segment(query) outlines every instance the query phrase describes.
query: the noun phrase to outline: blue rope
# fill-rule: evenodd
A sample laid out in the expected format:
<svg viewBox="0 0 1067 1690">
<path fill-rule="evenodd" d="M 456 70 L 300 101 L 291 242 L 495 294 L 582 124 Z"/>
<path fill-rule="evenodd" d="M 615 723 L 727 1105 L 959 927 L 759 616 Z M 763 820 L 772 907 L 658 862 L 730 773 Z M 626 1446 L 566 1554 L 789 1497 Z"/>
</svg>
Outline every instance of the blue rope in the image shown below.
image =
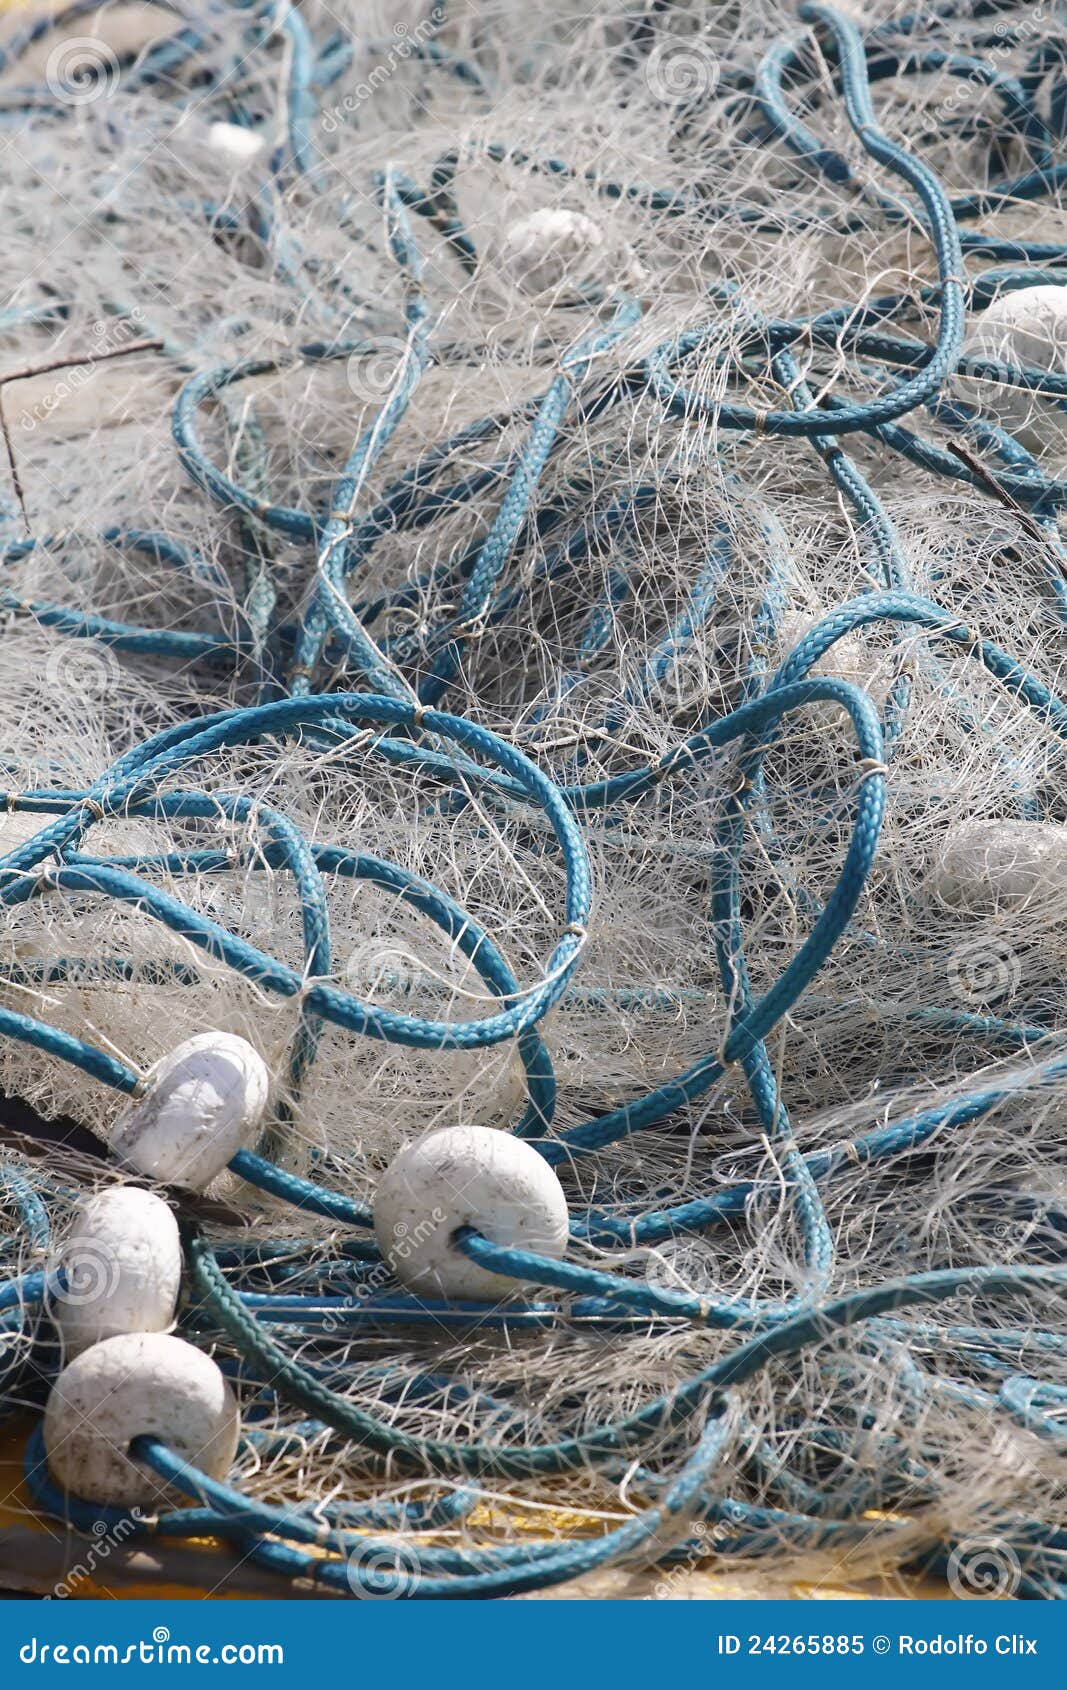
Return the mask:
<svg viewBox="0 0 1067 1690">
<path fill-rule="evenodd" d="M 1039 1373 L 1063 1352 L 1062 1335 L 1037 1327 L 921 1325 L 901 1311 L 960 1298 L 1048 1298 L 1067 1289 L 1059 1267 L 953 1267 L 833 1295 L 837 1249 L 823 1191 L 849 1169 L 876 1170 L 982 1118 L 1017 1094 L 1014 1081 L 986 1083 L 828 1149 L 805 1150 L 795 1133 L 766 1041 L 828 966 L 871 882 L 892 757 L 909 716 L 910 679 L 898 673 L 881 715 L 858 689 L 813 671 L 841 639 L 870 624 L 924 635 L 926 672 L 950 694 L 940 655 L 975 663 L 1054 737 L 1067 738 L 1067 703 L 963 614 L 913 591 L 904 549 L 872 477 L 842 442 L 875 444 L 944 481 L 990 492 L 971 463 L 901 422 L 926 416 L 970 444 L 1000 491 L 1041 532 L 1043 588 L 1062 625 L 1067 619 L 1065 551 L 1056 520 L 1067 490 L 1004 428 L 945 389 L 954 371 L 1025 393 L 1050 410 L 1067 403 L 1067 376 L 962 354 L 964 315 L 1019 287 L 1064 283 L 1067 246 L 960 229 L 1007 206 L 1056 195 L 1067 179 L 1053 152 L 1067 109 L 1061 45 L 1043 40 L 1018 76 L 980 57 L 1006 34 L 973 29 L 965 49 L 926 38 L 958 15 L 949 0 L 861 34 L 830 6 L 803 0 L 799 24 L 753 67 L 722 67 L 723 113 L 745 112 L 749 144 L 783 143 L 800 189 L 821 178 L 850 191 L 855 209 L 817 221 L 844 232 L 909 223 L 931 244 L 936 284 L 786 320 L 765 316 L 730 282 L 708 288 L 708 317 L 651 349 L 637 337 L 641 308 L 623 293 L 578 290 L 568 348 L 542 391 L 508 413 L 488 414 L 429 444 L 379 486 L 437 345 L 429 257 L 471 276 L 483 261 L 463 221 L 455 183 L 464 164 L 553 178 L 663 218 L 718 216 L 778 237 L 813 225 L 807 212 L 705 203 L 699 191 L 616 179 L 492 140 L 474 139 L 439 156 L 424 186 L 389 164 L 373 182 L 400 302 L 364 299 L 358 278 L 336 276 L 288 230 L 286 200 L 323 191 L 332 174 L 320 102 L 342 80 L 354 49 L 339 31 L 318 44 L 290 0 L 250 7 L 238 56 L 208 14 L 194 21 L 159 0 L 176 29 L 120 74 L 117 94 L 150 90 L 187 105 L 195 72 L 227 121 L 262 128 L 251 72 L 284 36 L 283 133 L 245 207 L 195 206 L 214 238 L 254 240 L 288 290 L 292 325 L 314 297 L 317 324 L 292 354 L 203 358 L 161 337 L 183 381 L 171 414 L 176 454 L 194 488 L 240 526 L 246 567 L 243 606 L 225 571 L 162 531 L 112 524 L 84 539 L 138 555 L 199 596 L 217 624 L 196 632 L 126 623 L 0 588 L 0 607 L 121 654 L 216 666 L 252 683 L 255 702 L 181 723 L 124 752 L 89 789 L 0 793 L 9 810 L 41 817 L 39 832 L 0 857 L 0 904 L 12 908 L 52 891 L 134 907 L 265 993 L 299 1002 L 299 1023 L 284 1060 L 290 1109 L 314 1067 L 326 1025 L 397 1046 L 449 1051 L 515 1044 L 527 1098 L 511 1129 L 562 1169 L 682 1113 L 730 1070 L 744 1086 L 802 1248 L 789 1296 L 744 1300 L 661 1289 L 633 1276 L 623 1251 L 727 1226 L 768 1192 L 763 1178 L 725 1184 L 676 1205 L 594 1195 L 571 1206 L 571 1250 L 562 1262 L 499 1246 L 466 1229 L 455 1248 L 517 1286 L 505 1305 L 431 1302 L 397 1291 L 372 1241 L 373 1210 L 272 1160 L 287 1116 L 230 1168 L 268 1201 L 356 1232 L 327 1261 L 309 1237 L 282 1244 L 219 1244 L 186 1226 L 190 1294 L 180 1329 L 208 1345 L 222 1332 L 241 1361 L 249 1449 L 267 1451 L 326 1434 L 354 1440 L 369 1466 L 434 1476 L 427 1504 L 337 1503 L 316 1511 L 256 1503 L 143 1436 L 131 1454 L 190 1506 L 163 1510 L 142 1528 L 161 1537 L 224 1536 L 254 1562 L 352 1594 L 452 1597 L 519 1594 L 637 1554 L 669 1562 L 702 1553 L 692 1526 L 713 1522 L 725 1552 L 755 1556 L 903 1536 L 893 1520 L 872 1528 L 868 1512 L 933 1493 L 929 1474 L 887 1433 L 880 1477 L 824 1486 L 746 1425 L 740 1386 L 771 1365 L 820 1349 L 863 1322 L 868 1353 L 897 1356 L 903 1417 L 937 1397 L 979 1409 L 1059 1448 L 1067 1390 Z M 580 778 L 626 717 L 602 708 L 557 780 L 497 732 L 437 705 L 447 692 L 476 687 L 478 642 L 546 594 L 575 593 L 585 610 L 572 659 L 561 653 L 551 695 L 556 706 L 594 680 L 635 597 L 628 547 L 662 495 L 600 441 L 586 471 L 546 487 L 569 433 L 620 411 L 808 444 L 848 509 L 868 571 L 865 589 L 821 617 L 771 673 L 789 582 L 788 550 L 765 513 L 766 569 L 733 709 L 692 726 L 655 760 L 617 749 L 596 779 Z M 559 1128 L 555 1076 L 541 1025 L 568 1005 L 677 1006 L 677 997 L 632 982 L 586 992 L 575 982 L 593 904 L 587 829 L 612 842 L 623 813 L 720 758 L 731 747 L 731 779 L 704 848 L 716 969 L 729 1014 L 718 1045 L 643 1096 Z M 493 1433 L 470 1442 L 417 1437 L 354 1404 L 312 1356 L 330 1334 L 479 1329 L 623 1335 L 694 1325 L 737 1336 L 716 1359 L 620 1421 L 509 1443 L 507 1402 L 476 1401 Z M 214 753 L 301 737 L 360 769 L 405 769 L 436 784 L 441 819 L 479 805 L 516 823 L 563 866 L 559 930 L 537 981 L 524 986 L 488 930 L 444 890 L 365 851 L 312 844 L 283 812 L 247 798 L 175 784 Z M 857 761 L 848 844 L 826 900 L 794 888 L 809 931 L 777 979 L 757 992 L 750 975 L 741 869 L 749 834 L 787 882 L 791 872 L 775 829 L 774 751 L 798 713 L 832 704 L 847 718 Z M 462 1023 L 383 1007 L 333 985 L 327 880 L 369 881 L 424 917 L 473 965 L 494 1005 Z M 373 323 L 401 348 L 392 381 L 319 507 L 280 503 L 261 421 L 237 408 L 244 383 L 376 351 L 377 328 L 351 329 Z M 429 1532 L 468 1518 L 484 1476 L 526 1479 L 586 1468 L 633 1474 L 642 1509 L 623 1525 L 578 1543 L 418 1544 L 415 1580 L 373 1531 Z M 870 92 L 886 80 L 945 76 L 986 88 L 991 162 L 1021 144 L 1028 166 L 955 194 L 880 125 Z M 3 1407 L 45 1303 L 54 1207 L 71 1202 L 11 1163 L 0 1176 L 0 1196 L 18 1228 L 0 1301 Z M 301 966 L 284 963 L 151 881 L 230 873 L 236 867 L 287 872 L 300 910 Z M 683 602 L 646 636 L 624 710 L 648 704 L 700 642 L 741 559 L 735 535 L 722 521 Z M 97 855 L 84 848 L 95 822 L 116 816 L 256 826 L 256 849 Z M 1022 1022 L 915 1005 L 900 1014 L 926 1031 L 1024 1050 L 1038 1091 L 1067 1074 L 1067 1056 L 1037 1008 Z M 130 1095 L 141 1077 L 109 1051 L 18 1011 L 0 1007 L 0 1033 Z M 196 984 L 196 964 L 140 964 L 121 958 L 34 958 L 4 966 L 3 979 L 22 984 L 131 979 Z M 472 518 L 464 543 L 397 588 L 382 589 L 370 564 L 376 547 L 400 534 L 426 534 L 452 514 Z M 1023 1594 L 1061 1594 L 1062 1531 L 1020 1518 L 1010 1528 Z M 27 1446 L 27 1478 L 39 1506 L 80 1529 L 127 1516 L 55 1489 L 38 1427 Z M 428 33 L 415 46 L 422 66 L 484 98 L 493 76 Z M 832 96 L 869 162 L 904 190 L 868 186 L 818 128 Z M 840 1457 L 854 1428 L 844 1391 L 824 1422 L 795 1430 L 800 1447 Z M 7 41 L 0 68 L 13 67 L 49 33 L 97 10 L 79 0 Z M 66 116 L 49 88 L 10 87 L 3 120 Z M 236 441 L 229 473 L 213 464 L 200 430 L 207 409 L 221 410 Z M 294 612 L 280 591 L 279 541 L 308 557 L 307 590 Z M 0 332 L 68 319 L 69 304 L 50 300 L 5 311 Z M 66 531 L 0 544 L 5 569 L 73 542 Z M 726 1496 L 718 1469 L 734 1448 L 759 1490 Z M 626 44 L 632 75 L 657 39 L 649 16 Z M 771 381 L 787 402 L 767 411 L 734 395 Z M 590 594 L 586 564 L 594 548 L 612 548 L 602 591 Z M 342 662 L 371 690 L 331 692 L 328 670 Z M 647 1465 L 664 1439 L 679 1459 L 669 1480 Z M 947 1563 L 940 1538 L 912 1551 L 933 1568 Z M 933 344 L 903 327 L 936 311 Z M 1020 775 L 1018 812 L 1046 813 Z M 55 1360 L 48 1335 L 32 1337 L 44 1372 Z M 964 275 L 965 253 L 1006 265 Z M 262 1425 L 279 1404 L 311 1418 Z M 475 502 L 491 492 L 496 512 L 478 529 Z M 945 1360 L 935 1373 L 915 1359 L 922 1344 Z M 833 367 L 833 390 L 812 371 L 809 354 Z M 546 729 L 554 706 L 543 705 L 522 726 Z M 993 0 L 968 8 L 971 21 L 999 15 Z M 706 397 L 709 369 L 731 388 Z M 721 351 L 724 313 L 738 331 Z M 1010 747 L 989 747 L 1011 774 Z"/>
</svg>

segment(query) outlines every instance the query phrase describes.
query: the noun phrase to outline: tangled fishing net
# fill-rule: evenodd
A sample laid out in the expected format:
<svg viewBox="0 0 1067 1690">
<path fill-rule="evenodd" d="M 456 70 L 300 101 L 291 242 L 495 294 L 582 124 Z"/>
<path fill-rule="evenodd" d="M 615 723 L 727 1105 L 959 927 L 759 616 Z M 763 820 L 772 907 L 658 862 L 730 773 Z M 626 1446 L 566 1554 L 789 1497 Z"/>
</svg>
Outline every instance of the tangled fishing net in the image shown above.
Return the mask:
<svg viewBox="0 0 1067 1690">
<path fill-rule="evenodd" d="M 958 1594 L 1063 1595 L 1067 1417 L 1067 1053 L 1060 1045 L 1067 934 L 1067 556 L 1057 514 L 1067 500 L 1067 47 L 1052 8 L 975 0 L 918 6 L 646 1 L 185 4 L 85 6 L 10 22 L 1 71 L 3 554 L 0 1086 L 95 1133 L 109 1160 L 9 1152 L 3 1178 L 5 1410 L 43 1403 L 67 1356 L 61 1305 L 114 1290 L 71 1266 L 86 1197 L 138 1179 L 123 1150 L 171 1051 L 207 1031 L 247 1040 L 269 1069 L 270 1108 L 204 1191 L 159 1175 L 182 1226 L 178 1335 L 213 1358 L 237 1397 L 241 1441 L 220 1475 L 146 1424 L 127 1428 L 148 1506 L 138 1532 L 227 1538 L 252 1560 L 339 1593 L 432 1596 L 525 1593 L 604 1565 L 785 1564 L 814 1580 L 914 1567 L 946 1572 Z M 412 1280 L 421 1222 L 385 1229 L 375 1199 L 402 1150 L 466 1124 L 525 1140 L 565 1193 L 570 1235 L 555 1253 L 454 1220 L 442 1247 L 482 1298 Z M 37 1503 L 82 1531 L 127 1514 L 69 1477 L 36 1431 L 26 1461 Z"/>
</svg>

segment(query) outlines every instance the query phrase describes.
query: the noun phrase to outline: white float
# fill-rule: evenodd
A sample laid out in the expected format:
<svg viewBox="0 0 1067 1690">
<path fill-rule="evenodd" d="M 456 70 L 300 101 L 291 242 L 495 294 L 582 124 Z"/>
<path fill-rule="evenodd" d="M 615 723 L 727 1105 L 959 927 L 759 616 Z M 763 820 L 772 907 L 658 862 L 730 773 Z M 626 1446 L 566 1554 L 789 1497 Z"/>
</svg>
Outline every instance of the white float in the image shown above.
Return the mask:
<svg viewBox="0 0 1067 1690">
<path fill-rule="evenodd" d="M 565 209 L 543 208 L 517 220 L 509 225 L 504 235 L 500 255 L 502 266 L 514 284 L 526 293 L 535 294 L 562 291 L 572 295 L 601 279 L 607 254 L 604 233 L 600 225 L 584 214 Z"/>
<path fill-rule="evenodd" d="M 69 1359 L 102 1340 L 121 1334 L 165 1331 L 173 1322 L 181 1285 L 182 1257 L 177 1223 L 169 1206 L 156 1194 L 134 1186 L 115 1186 L 87 1198 L 63 1247 L 57 1265 L 63 1279 L 51 1298 L 51 1313 Z"/>
<path fill-rule="evenodd" d="M 1021 820 L 972 819 L 948 828 L 940 843 L 930 877 L 931 888 L 944 902 L 979 914 L 999 909 L 1017 909 L 1032 901 L 1063 895 L 1067 888 L 1067 828 L 1053 824 Z"/>
<path fill-rule="evenodd" d="M 1023 368 L 1067 374 L 1067 286 L 1045 285 L 1004 293 L 974 318 L 966 333 L 963 349 L 965 356 Z M 954 382 L 962 398 L 991 415 L 1032 451 L 1063 444 L 1067 437 L 1067 414 L 1056 410 L 1055 401 L 981 377 L 960 374 Z"/>
<path fill-rule="evenodd" d="M 139 1435 L 155 1436 L 184 1461 L 214 1477 L 225 1478 L 237 1452 L 240 1417 L 234 1395 L 215 1362 L 180 1338 L 158 1333 L 115 1336 L 90 1347 L 64 1368 L 55 1381 L 44 1414 L 44 1440 L 50 1474 L 62 1489 L 87 1500 L 126 1507 L 150 1505 L 164 1488 L 160 1479 L 128 1454 L 130 1443 Z"/>
<path fill-rule="evenodd" d="M 380 1181 L 374 1203 L 375 1231 L 381 1252 L 402 1283 L 422 1295 L 463 1300 L 495 1300 L 515 1293 L 519 1282 L 478 1266 L 455 1247 L 454 1236 L 460 1228 L 471 1227 L 493 1243 L 561 1260 L 570 1234 L 567 1201 L 555 1172 L 533 1147 L 505 1132 L 475 1125 L 440 1129 L 401 1150 Z"/>
<path fill-rule="evenodd" d="M 170 144 L 182 156 L 191 161 L 200 153 L 212 153 L 236 175 L 260 158 L 266 151 L 266 140 L 262 134 L 237 124 L 224 121 L 203 122 L 195 113 L 185 112 L 173 127 L 170 134 Z"/>
<path fill-rule="evenodd" d="M 253 161 L 265 152 L 265 142 L 260 135 L 243 126 L 227 122 L 215 121 L 208 126 L 207 139 L 209 147 L 236 167 L 240 167 Z"/>
<path fill-rule="evenodd" d="M 894 676 L 892 660 L 885 651 L 867 646 L 855 633 L 847 632 L 834 642 L 808 671 L 808 677 L 840 679 L 865 692 L 880 712 L 885 706 Z M 787 610 L 782 616 L 778 631 L 781 664 L 823 617 L 822 610 L 818 614 L 797 610 Z M 844 725 L 845 719 L 839 707 L 828 702 L 810 707 L 812 714 L 822 721 L 834 720 Z M 799 725 L 804 721 L 804 714 L 799 712 L 791 719 Z"/>
<path fill-rule="evenodd" d="M 237 1151 L 248 1146 L 256 1135 L 268 1101 L 270 1081 L 263 1059 L 245 1039 L 213 1030 L 190 1038 L 157 1063 L 148 1076 L 148 1094 L 130 1105 L 117 1121 L 112 1148 L 118 1159 L 154 1181 L 202 1192 L 222 1172 Z"/>
</svg>

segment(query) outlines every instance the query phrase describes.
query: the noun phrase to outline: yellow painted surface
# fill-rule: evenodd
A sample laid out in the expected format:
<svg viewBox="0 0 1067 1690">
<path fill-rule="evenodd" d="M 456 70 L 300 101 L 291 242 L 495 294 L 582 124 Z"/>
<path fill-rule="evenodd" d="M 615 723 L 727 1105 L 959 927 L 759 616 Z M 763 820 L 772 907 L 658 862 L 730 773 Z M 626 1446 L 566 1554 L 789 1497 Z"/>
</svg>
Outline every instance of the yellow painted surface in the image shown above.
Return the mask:
<svg viewBox="0 0 1067 1690">
<path fill-rule="evenodd" d="M 92 1549 L 92 1540 L 74 1536 L 35 1514 L 22 1475 L 24 1446 L 33 1421 L 27 1417 L 8 1423 L 0 1437 L 0 1587 L 11 1580 L 11 1588 L 20 1588 L 26 1565 L 14 1564 L 4 1552 L 7 1535 L 15 1531 L 22 1542 L 27 1531 L 40 1540 L 43 1562 L 53 1552 L 55 1583 L 61 1583 L 67 1570 L 84 1564 Z M 188 1585 L 169 1585 L 164 1578 L 142 1582 L 122 1580 L 121 1598 L 183 1598 L 207 1594 L 206 1589 L 192 1591 Z M 105 1560 L 99 1567 L 99 1575 L 75 1579 L 69 1593 L 80 1598 L 113 1599 L 119 1594 L 107 1580 L 108 1564 Z M 205 1556 L 205 1574 L 209 1574 L 211 1563 L 217 1562 L 220 1573 L 226 1564 L 221 1546 L 209 1539 L 195 1545 Z M 227 1599 L 226 1590 L 211 1591 L 214 1599 Z M 208 1575 L 205 1586 L 213 1582 Z"/>
<path fill-rule="evenodd" d="M 240 1600 L 268 1596 L 307 1595 L 307 1588 L 292 1587 L 233 1558 L 227 1547 L 214 1540 L 184 1542 L 179 1546 L 153 1540 L 129 1540 L 126 1566 L 109 1553 L 91 1571 L 93 1540 L 80 1537 L 35 1514 L 22 1478 L 23 1448 L 33 1420 L 27 1417 L 11 1422 L 0 1434 L 0 1587 L 48 1595 L 64 1584 L 60 1594 L 99 1600 L 132 1599 Z M 811 1582 L 792 1579 L 782 1569 L 718 1572 L 710 1562 L 668 1571 L 613 1569 L 594 1573 L 542 1594 L 547 1599 L 730 1600 L 761 1598 L 800 1600 L 914 1598 L 943 1598 L 952 1594 L 939 1582 L 901 1579 Z M 536 1509 L 508 1516 L 508 1531 L 540 1536 L 547 1531 L 576 1537 L 589 1534 L 589 1518 L 566 1511 Z M 495 1506 L 470 1522 L 491 1534 L 503 1524 L 503 1506 Z M 182 1580 L 173 1575 L 180 1562 Z M 143 1544 L 146 1554 L 134 1554 Z"/>
</svg>

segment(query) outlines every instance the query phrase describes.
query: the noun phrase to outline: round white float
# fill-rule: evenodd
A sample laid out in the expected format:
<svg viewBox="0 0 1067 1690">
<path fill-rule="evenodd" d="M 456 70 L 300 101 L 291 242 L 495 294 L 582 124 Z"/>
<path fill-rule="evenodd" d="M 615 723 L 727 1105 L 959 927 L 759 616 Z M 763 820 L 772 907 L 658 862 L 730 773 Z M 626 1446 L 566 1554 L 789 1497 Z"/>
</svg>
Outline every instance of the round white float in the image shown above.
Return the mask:
<svg viewBox="0 0 1067 1690">
<path fill-rule="evenodd" d="M 1010 361 L 1018 366 L 1063 372 L 1067 367 L 1067 285 L 1042 285 L 1014 290 L 995 299 L 977 318 L 973 335 L 991 347 L 1000 346 L 1011 353 Z"/>
<path fill-rule="evenodd" d="M 965 336 L 963 351 L 967 357 L 1067 375 L 1067 286 L 1045 285 L 1015 291 L 1000 296 L 974 318 Z M 1067 436 L 1067 416 L 1055 409 L 1054 400 L 1037 397 L 1026 390 L 1006 387 L 988 378 L 961 374 L 954 380 L 961 397 L 990 414 L 1032 450 L 1063 443 Z"/>
<path fill-rule="evenodd" d="M 87 1199 L 62 1249 L 56 1266 L 63 1275 L 62 1287 L 52 1292 L 51 1315 L 62 1337 L 68 1360 L 101 1340 L 122 1334 L 166 1331 L 174 1318 L 181 1283 L 182 1257 L 177 1223 L 169 1206 L 154 1193 L 132 1186 L 115 1186 Z"/>
<path fill-rule="evenodd" d="M 1020 820 L 971 819 L 948 829 L 940 843 L 929 881 L 933 890 L 944 902 L 977 913 L 1018 908 L 1035 899 L 1062 896 L 1067 889 L 1067 828 L 1048 823 Z"/>
<path fill-rule="evenodd" d="M 125 1110 L 116 1125 L 112 1150 L 121 1161 L 156 1182 L 202 1191 L 221 1173 L 236 1152 L 254 1140 L 269 1098 L 270 1078 L 262 1057 L 245 1039 L 213 1030 L 190 1038 L 157 1063 L 148 1076 L 149 1092 Z"/>
<path fill-rule="evenodd" d="M 90 1347 L 64 1368 L 55 1381 L 45 1411 L 44 1438 L 50 1475 L 63 1489 L 85 1499 L 120 1506 L 149 1506 L 165 1487 L 155 1474 L 129 1457 L 129 1444 L 139 1435 L 156 1436 L 183 1460 L 216 1478 L 224 1478 L 237 1454 L 239 1415 L 235 1398 L 216 1363 L 182 1339 L 159 1333 L 116 1336 Z"/>
<path fill-rule="evenodd" d="M 465 1300 L 495 1300 L 516 1292 L 518 1281 L 479 1267 L 454 1246 L 454 1236 L 459 1229 L 470 1226 L 491 1242 L 561 1260 L 570 1234 L 566 1197 L 554 1171 L 532 1146 L 500 1130 L 475 1126 L 443 1128 L 406 1147 L 389 1166 L 378 1185 L 374 1206 L 375 1233 L 383 1255 L 401 1282 L 422 1295 Z"/>
<path fill-rule="evenodd" d="M 607 255 L 603 230 L 599 224 L 584 214 L 564 209 L 544 208 L 517 220 L 505 230 L 500 253 L 501 264 L 513 283 L 526 293 L 539 294 L 562 290 L 571 295 L 601 279 Z"/>
</svg>

